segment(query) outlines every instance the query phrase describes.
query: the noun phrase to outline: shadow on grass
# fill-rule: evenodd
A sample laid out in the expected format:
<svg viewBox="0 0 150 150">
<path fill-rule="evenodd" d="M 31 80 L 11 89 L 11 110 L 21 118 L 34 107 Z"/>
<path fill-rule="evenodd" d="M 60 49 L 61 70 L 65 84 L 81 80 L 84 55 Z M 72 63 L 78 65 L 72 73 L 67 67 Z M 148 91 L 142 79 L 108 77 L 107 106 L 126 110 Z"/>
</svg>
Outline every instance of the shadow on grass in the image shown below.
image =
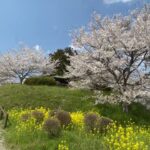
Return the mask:
<svg viewBox="0 0 150 150">
<path fill-rule="evenodd" d="M 117 121 L 122 124 L 126 124 L 124 123 L 127 122 L 131 120 L 136 124 L 141 125 L 150 125 L 150 110 L 148 110 L 142 105 L 138 103 L 134 103 L 129 106 L 129 112 L 127 113 L 123 112 L 122 107 L 121 105 L 117 105 L 103 104 L 98 104 L 97 107 L 96 105 L 97 109 L 102 116 L 105 116 L 110 118 L 116 121 Z"/>
</svg>

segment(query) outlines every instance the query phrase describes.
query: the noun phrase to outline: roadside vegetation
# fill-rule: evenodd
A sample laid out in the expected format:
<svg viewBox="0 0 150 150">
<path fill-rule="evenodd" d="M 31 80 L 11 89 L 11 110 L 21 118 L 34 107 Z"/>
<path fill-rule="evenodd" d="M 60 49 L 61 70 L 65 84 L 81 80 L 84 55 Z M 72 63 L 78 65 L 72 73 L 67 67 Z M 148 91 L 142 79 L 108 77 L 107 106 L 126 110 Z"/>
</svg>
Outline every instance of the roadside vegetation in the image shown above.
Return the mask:
<svg viewBox="0 0 150 150">
<path fill-rule="evenodd" d="M 10 143 L 8 148 L 16 150 L 17 149 L 26 150 L 30 149 L 35 150 L 76 150 L 74 149 L 83 150 L 98 150 L 100 149 L 107 150 L 111 149 L 116 150 L 149 150 L 150 146 L 149 140 L 150 136 L 150 128 L 145 126 L 138 126 L 130 121 L 125 123 L 127 125 L 122 125 L 108 118 L 103 117 L 96 112 L 91 111 L 84 113 L 80 111 L 74 112 L 68 112 L 61 110 L 53 110 L 47 109 L 43 107 L 32 109 L 13 109 L 9 111 L 10 117 L 11 125 L 6 131 L 5 135 L 7 143 Z"/>
</svg>

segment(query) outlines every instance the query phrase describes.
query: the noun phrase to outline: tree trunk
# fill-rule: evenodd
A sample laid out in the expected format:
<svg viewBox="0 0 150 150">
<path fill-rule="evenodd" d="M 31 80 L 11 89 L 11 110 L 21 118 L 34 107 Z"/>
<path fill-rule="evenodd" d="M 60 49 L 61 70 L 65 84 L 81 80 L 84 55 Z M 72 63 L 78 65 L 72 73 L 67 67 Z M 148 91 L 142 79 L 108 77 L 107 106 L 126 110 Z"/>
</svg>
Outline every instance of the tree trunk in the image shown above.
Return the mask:
<svg viewBox="0 0 150 150">
<path fill-rule="evenodd" d="M 20 84 L 24 84 L 23 83 L 24 78 L 19 78 L 20 80 Z"/>
<path fill-rule="evenodd" d="M 129 109 L 128 108 L 129 104 L 125 102 L 124 101 L 122 105 L 123 109 L 123 112 L 128 113 Z"/>
<path fill-rule="evenodd" d="M 123 102 L 122 106 L 123 108 L 123 112 L 128 113 L 129 109 L 128 108 L 129 104 L 127 102 Z M 127 81 L 128 80 L 124 79 L 124 84 L 122 92 L 122 93 L 126 98 L 128 97 L 124 95 L 124 91 L 125 92 L 127 88 L 126 84 L 127 86 Z"/>
</svg>

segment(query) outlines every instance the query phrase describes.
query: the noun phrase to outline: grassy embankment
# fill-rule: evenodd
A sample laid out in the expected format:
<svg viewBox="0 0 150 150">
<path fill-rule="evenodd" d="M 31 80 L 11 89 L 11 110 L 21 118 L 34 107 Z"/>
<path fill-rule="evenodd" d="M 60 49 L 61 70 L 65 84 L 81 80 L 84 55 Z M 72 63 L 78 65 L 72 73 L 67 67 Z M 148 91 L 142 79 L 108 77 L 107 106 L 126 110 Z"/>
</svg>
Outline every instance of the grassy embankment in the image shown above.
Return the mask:
<svg viewBox="0 0 150 150">
<path fill-rule="evenodd" d="M 92 97 L 93 93 L 91 91 L 83 90 L 78 90 L 70 89 L 63 87 L 34 86 L 16 85 L 6 85 L 0 87 L 0 105 L 3 105 L 7 110 L 22 108 L 34 108 L 42 106 L 46 108 L 50 108 L 51 110 L 60 108 L 67 111 L 74 112 L 78 111 L 87 112 L 92 110 L 99 112 L 100 116 L 105 116 L 117 121 L 119 123 L 123 124 L 131 119 L 140 127 L 144 125 L 150 126 L 150 111 L 146 110 L 144 107 L 139 104 L 134 104 L 130 106 L 129 110 L 130 110 L 128 114 L 123 113 L 120 105 L 104 105 L 94 106 L 94 100 Z M 63 141 L 66 140 L 69 149 L 73 150 L 77 149 L 82 150 L 96 150 L 104 148 L 102 144 L 104 140 L 103 141 L 103 136 L 87 134 L 87 132 L 74 129 L 72 130 L 63 130 L 61 136 L 57 138 L 53 138 L 49 139 L 43 131 L 39 132 L 28 133 L 24 132 L 25 133 L 18 137 L 14 127 L 18 124 L 12 123 L 7 129 L 5 133 L 6 141 L 13 150 L 18 148 L 22 150 L 32 149 L 33 150 L 53 150 L 58 149 L 58 145 Z M 144 134 L 149 131 L 144 128 L 144 133 L 139 133 L 137 132 L 135 136 L 139 137 L 138 142 L 142 138 L 146 144 L 148 143 L 147 138 L 148 137 L 144 138 Z M 136 147 L 136 142 L 132 142 Z M 150 136 L 150 132 L 149 134 L 145 136 Z"/>
<path fill-rule="evenodd" d="M 85 112 L 90 110 L 94 110 L 98 111 L 101 115 L 111 118 L 114 120 L 122 122 L 127 121 L 131 119 L 135 122 L 141 124 L 150 124 L 150 114 L 149 116 L 150 111 L 146 110 L 145 107 L 139 104 L 132 104 L 129 108 L 129 112 L 130 113 L 126 114 L 122 112 L 122 107 L 119 105 L 101 105 L 95 106 L 94 104 L 94 100 L 92 96 L 92 92 L 87 90 L 79 90 L 71 89 L 63 87 L 59 87 L 55 86 L 56 87 L 42 86 L 36 86 L 16 85 L 7 85 L 3 86 L 0 86 L 0 105 L 2 105 L 8 110 L 15 107 L 16 108 L 27 108 L 31 107 L 33 108 L 42 106 L 45 107 L 52 109 L 56 109 L 60 108 L 67 111 L 83 111 Z"/>
</svg>

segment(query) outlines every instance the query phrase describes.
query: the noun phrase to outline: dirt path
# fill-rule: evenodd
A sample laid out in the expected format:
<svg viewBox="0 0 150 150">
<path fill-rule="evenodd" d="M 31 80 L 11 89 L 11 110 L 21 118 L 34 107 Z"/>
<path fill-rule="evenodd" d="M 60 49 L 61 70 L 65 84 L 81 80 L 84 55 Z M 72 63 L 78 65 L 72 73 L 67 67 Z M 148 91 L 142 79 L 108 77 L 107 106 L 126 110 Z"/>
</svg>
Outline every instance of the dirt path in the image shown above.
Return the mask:
<svg viewBox="0 0 150 150">
<path fill-rule="evenodd" d="M 0 150 L 6 150 L 6 148 L 4 146 L 4 141 L 3 132 L 1 128 L 0 129 Z"/>
</svg>

